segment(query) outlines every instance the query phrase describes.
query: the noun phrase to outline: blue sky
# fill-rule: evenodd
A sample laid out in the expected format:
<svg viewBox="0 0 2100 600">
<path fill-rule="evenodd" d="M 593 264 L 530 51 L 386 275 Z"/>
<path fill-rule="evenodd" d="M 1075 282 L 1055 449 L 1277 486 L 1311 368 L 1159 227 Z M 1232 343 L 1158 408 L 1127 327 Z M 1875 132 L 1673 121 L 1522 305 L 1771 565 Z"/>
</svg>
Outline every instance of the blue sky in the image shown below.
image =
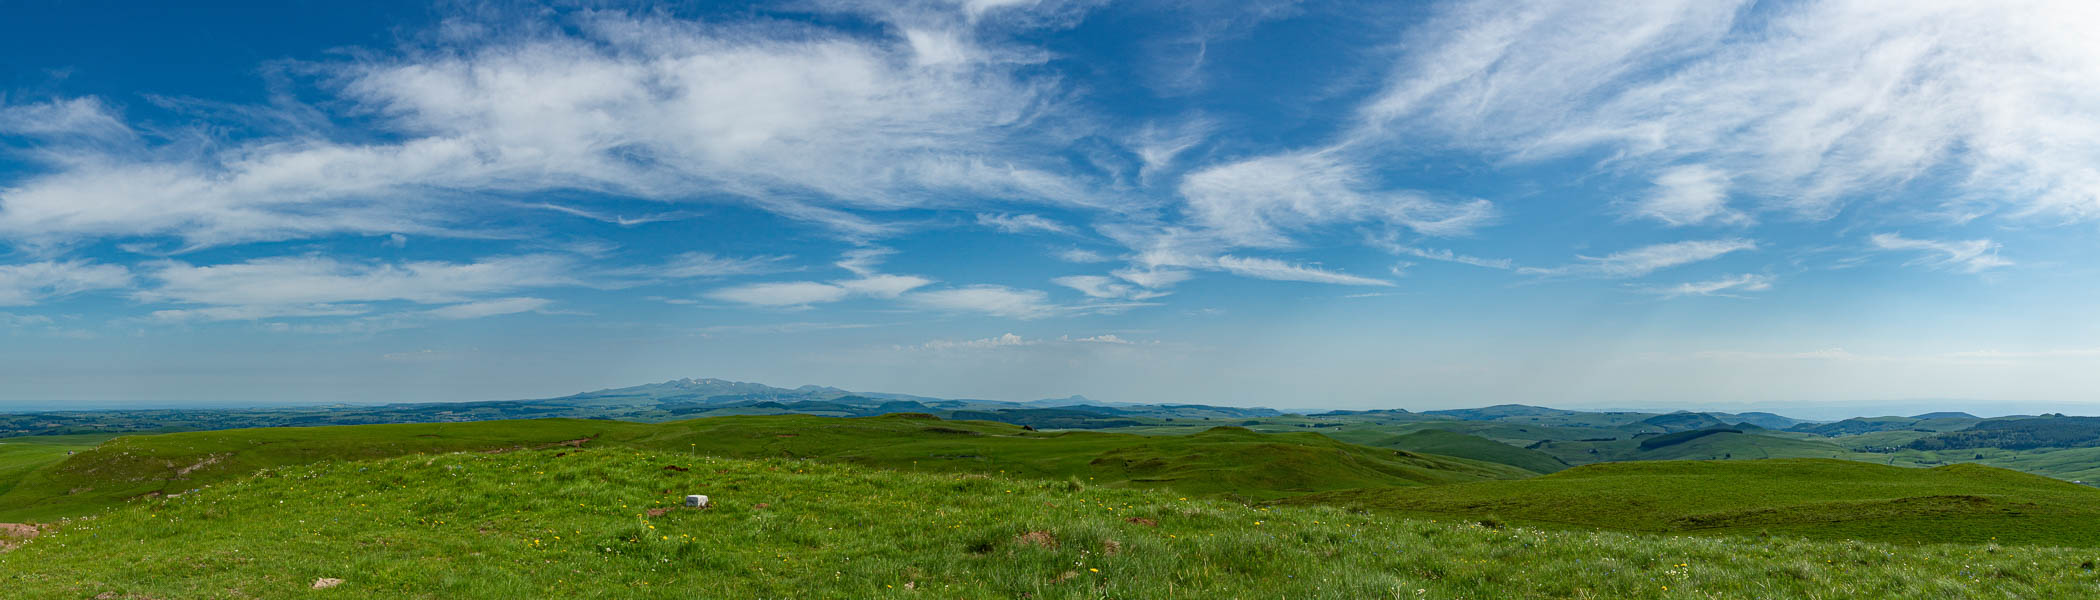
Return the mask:
<svg viewBox="0 0 2100 600">
<path fill-rule="evenodd" d="M 753 5 L 289 3 L 175 9 L 95 2 L 10 4 L 0 34 L 0 407 L 26 408 L 477 400 L 544 396 L 688 376 L 1011 400 L 1083 394 L 1101 400 L 1347 408 L 1436 408 L 1515 402 L 1571 407 L 1774 408 L 1805 414 L 1954 407 L 1985 413 L 2093 410 L 2100 371 L 2100 284 L 2094 259 L 2100 180 L 2100 9 L 2083 2 L 1135 2 L 961 2 L 797 2 Z"/>
</svg>

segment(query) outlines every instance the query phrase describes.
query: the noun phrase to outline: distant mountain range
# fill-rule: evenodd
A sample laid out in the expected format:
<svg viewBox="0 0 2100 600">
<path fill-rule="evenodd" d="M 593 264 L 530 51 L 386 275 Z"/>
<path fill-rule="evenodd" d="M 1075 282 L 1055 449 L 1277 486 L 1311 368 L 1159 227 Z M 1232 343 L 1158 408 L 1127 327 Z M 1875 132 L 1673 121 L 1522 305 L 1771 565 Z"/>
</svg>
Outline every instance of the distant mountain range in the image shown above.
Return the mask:
<svg viewBox="0 0 2100 600">
<path fill-rule="evenodd" d="M 249 409 L 178 409 L 59 411 L 0 414 L 0 437 L 95 432 L 159 432 L 257 427 L 477 421 L 508 419 L 567 418 L 660 422 L 724 415 L 797 414 L 849 417 L 901 413 L 926 413 L 948 419 L 998 421 L 1040 428 L 1095 429 L 1152 426 L 1194 422 L 1230 422 L 1290 416 L 1276 409 L 1203 405 L 1099 402 L 1079 395 L 1022 402 L 938 398 L 905 394 L 855 391 L 817 384 L 788 388 L 713 378 L 687 379 L 586 392 L 559 397 L 523 400 Z M 1769 413 L 1584 411 L 1515 404 L 1415 412 L 1402 409 L 1315 411 L 1294 412 L 1317 419 L 1347 417 L 1385 422 L 1458 421 L 1611 428 L 1662 434 L 1721 428 L 1741 430 L 1766 429 L 1834 436 L 1890 431 L 1951 432 L 1989 421 L 1966 413 L 1941 412 L 1905 417 L 1863 417 L 1834 422 L 1816 422 Z M 1919 442 L 1940 447 L 1962 447 L 1979 443 L 1977 434 L 1963 438 Z M 2021 436 L 2022 443 L 2062 443 L 2051 437 L 2007 432 L 1997 437 Z"/>
</svg>

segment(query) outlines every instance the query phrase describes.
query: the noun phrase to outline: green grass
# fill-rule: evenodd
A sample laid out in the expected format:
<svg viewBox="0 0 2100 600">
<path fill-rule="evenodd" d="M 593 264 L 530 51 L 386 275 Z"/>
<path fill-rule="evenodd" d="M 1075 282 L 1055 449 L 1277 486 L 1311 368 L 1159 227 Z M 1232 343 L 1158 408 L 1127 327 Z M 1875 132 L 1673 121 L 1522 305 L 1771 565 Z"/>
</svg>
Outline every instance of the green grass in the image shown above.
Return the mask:
<svg viewBox="0 0 2100 600">
<path fill-rule="evenodd" d="M 82 514 L 137 498 L 177 493 L 267 467 L 434 452 L 533 448 L 588 438 L 587 446 L 700 452 L 723 457 L 801 457 L 907 470 L 1022 475 L 1055 478 L 1074 477 L 1103 484 L 1172 488 L 1184 493 L 1229 496 L 1253 502 L 1312 492 L 1363 487 L 1424 485 L 1530 476 L 1534 473 L 1506 465 L 1350 445 L 1314 433 L 1259 434 L 1232 427 L 1184 436 L 1145 436 L 1083 432 L 1034 432 L 1003 423 L 940 420 L 918 414 L 849 419 L 794 415 L 721 417 L 659 424 L 563 419 L 430 424 L 251 429 L 123 437 L 15 478 L 20 483 L 0 496 L 0 521 L 38 521 Z"/>
<path fill-rule="evenodd" d="M 2070 598 L 2093 594 L 2095 551 L 1985 546 L 1900 547 L 1865 543 L 1652 536 L 1510 528 L 1392 518 L 1329 507 L 1256 507 L 1165 492 L 1019 477 L 901 472 L 795 459 L 744 460 L 608 448 L 438 455 L 281 467 L 176 497 L 155 498 L 71 523 L 0 557 L 0 582 L 9 598 L 760 598 L 1931 598 Z M 648 509 L 672 507 L 683 493 L 709 493 L 718 506 L 649 516 Z M 308 589 L 323 577 L 346 580 L 333 590 Z"/>
<path fill-rule="evenodd" d="M 1860 453 L 1830 442 L 1818 439 L 1804 439 L 1767 433 L 1717 433 L 1700 436 L 1685 442 L 1654 448 L 1642 448 L 1642 442 L 1661 436 L 1623 437 L 1609 441 L 1552 441 L 1538 445 L 1536 449 L 1572 464 L 1587 464 L 1603 462 L 1670 460 L 1730 460 L 1784 458 L 1831 458 L 1872 462 L 1886 462 L 1886 455 Z"/>
<path fill-rule="evenodd" d="M 1549 473 L 1567 469 L 1569 465 L 1550 455 L 1475 436 L 1443 430 L 1424 430 L 1366 442 L 1365 445 L 1464 458 L 1510 465 L 1540 473 Z"/>
<path fill-rule="evenodd" d="M 77 434 L 73 435 L 0 438 L 0 495 L 4 495 L 24 477 L 37 470 L 64 460 L 70 452 L 86 451 L 115 436 L 117 434 Z"/>
<path fill-rule="evenodd" d="M 1975 465 L 1917 469 L 1835 460 L 1790 459 L 1757 461 L 1651 461 L 1588 465 L 1524 481 L 1484 482 L 1425 488 L 1345 491 L 1294 498 L 1291 503 L 1341 504 L 1423 514 L 1444 514 L 1476 518 L 1486 515 L 1540 525 L 1606 528 L 1632 531 L 1738 535 L 1767 533 L 1827 539 L 1855 539 L 1905 543 L 1939 542 L 2100 545 L 2100 530 L 2090 525 L 2100 518 L 2100 490 L 2033 475 Z"/>
</svg>

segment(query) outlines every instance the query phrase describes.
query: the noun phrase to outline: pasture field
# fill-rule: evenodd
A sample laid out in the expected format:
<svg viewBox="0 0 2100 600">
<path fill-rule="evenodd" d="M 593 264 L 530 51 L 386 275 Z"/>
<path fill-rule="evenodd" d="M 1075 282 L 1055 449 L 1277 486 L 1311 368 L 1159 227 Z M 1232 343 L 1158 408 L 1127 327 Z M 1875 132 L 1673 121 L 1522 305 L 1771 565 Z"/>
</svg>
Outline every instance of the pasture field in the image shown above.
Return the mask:
<svg viewBox="0 0 2100 600">
<path fill-rule="evenodd" d="M 1413 519 L 1327 506 L 1257 506 L 1172 492 L 1008 475 L 903 472 L 806 459 L 726 459 L 690 452 L 585 447 L 413 456 L 275 467 L 180 495 L 142 500 L 63 525 L 0 558 L 0 584 L 18 598 L 694 598 L 873 598 L 966 597 L 1097 598 L 2069 598 L 2100 594 L 2099 550 L 1979 545 L 1912 546 L 1774 538 L 1690 537 L 1485 526 L 1473 520 Z M 715 505 L 705 511 L 676 508 L 685 493 L 709 494 Z M 343 581 L 329 590 L 311 589 L 323 577 Z"/>
<path fill-rule="evenodd" d="M 1294 504 L 1336 504 L 1450 518 L 1496 518 L 1545 526 L 1595 528 L 1657 533 L 1795 536 L 1830 540 L 1853 539 L 1915 544 L 1940 542 L 2100 546 L 2100 490 L 2031 474 L 1969 464 L 1923 469 L 1824 459 L 1779 459 L 1751 461 L 1646 461 L 1587 465 L 1523 481 L 1482 482 L 1414 489 L 1367 489 L 1309 495 L 1286 500 Z"/>
<path fill-rule="evenodd" d="M 84 514 L 131 500 L 179 493 L 269 467 L 452 451 L 492 451 L 585 446 L 697 452 L 715 456 L 811 458 L 902 470 L 1003 474 L 1061 479 L 1071 477 L 1101 485 L 1170 488 L 1188 494 L 1228 496 L 1250 502 L 1313 492 L 1365 487 L 1410 486 L 1532 476 L 1536 473 L 1507 465 L 1347 444 L 1313 433 L 1260 434 L 1237 428 L 1218 428 L 1186 436 L 1146 436 L 1077 431 L 1039 432 L 1004 423 L 942 420 L 923 415 L 901 414 L 866 418 L 840 418 L 794 415 L 721 417 L 657 424 L 575 419 L 229 430 L 123 437 L 21 474 L 0 498 L 0 522 L 42 521 Z"/>
</svg>

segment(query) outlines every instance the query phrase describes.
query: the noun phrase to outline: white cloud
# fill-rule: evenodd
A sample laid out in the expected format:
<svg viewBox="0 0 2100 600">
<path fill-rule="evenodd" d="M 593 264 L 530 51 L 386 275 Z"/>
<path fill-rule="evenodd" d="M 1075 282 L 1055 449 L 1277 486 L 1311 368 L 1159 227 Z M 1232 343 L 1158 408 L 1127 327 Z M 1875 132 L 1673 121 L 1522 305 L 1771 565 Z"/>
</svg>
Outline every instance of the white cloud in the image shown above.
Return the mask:
<svg viewBox="0 0 2100 600">
<path fill-rule="evenodd" d="M 1202 143 L 1216 126 L 1211 120 L 1198 118 L 1184 121 L 1171 125 L 1152 123 L 1138 130 L 1129 144 L 1140 160 L 1139 181 L 1143 184 L 1150 184 L 1161 171 L 1171 168 L 1184 153 Z"/>
<path fill-rule="evenodd" d="M 906 297 L 910 302 L 931 309 L 959 312 L 972 312 L 1001 317 L 1023 319 L 1032 319 L 1051 316 L 1059 311 L 1060 307 L 1049 303 L 1047 293 L 1037 290 L 1018 289 L 994 285 L 974 285 L 965 287 L 913 293 Z"/>
<path fill-rule="evenodd" d="M 1583 262 L 1552 268 L 1519 268 L 1520 273 L 1547 276 L 1582 276 L 1612 278 L 1626 278 L 1641 277 L 1658 270 L 1713 259 L 1729 253 L 1757 249 L 1755 241 L 1737 238 L 1699 241 L 1688 241 L 1658 244 L 1615 253 L 1602 257 L 1577 256 Z"/>
<path fill-rule="evenodd" d="M 1509 259 L 1494 259 L 1458 254 L 1448 249 L 1429 249 L 1414 247 L 1400 243 L 1395 234 L 1366 236 L 1368 244 L 1394 254 L 1494 269 L 1509 270 L 1514 268 L 1514 263 Z"/>
<path fill-rule="evenodd" d="M 1149 289 L 1158 289 L 1172 286 L 1193 277 L 1188 271 L 1173 269 L 1163 269 L 1157 268 L 1145 269 L 1128 268 L 1117 270 L 1111 273 L 1116 277 Z"/>
<path fill-rule="evenodd" d="M 931 284 L 932 280 L 921 277 L 906 275 L 871 274 L 863 278 L 834 282 L 838 286 L 855 293 L 882 298 L 895 298 L 909 291 Z"/>
<path fill-rule="evenodd" d="M 1129 285 L 1123 284 L 1110 277 L 1103 276 L 1082 275 L 1052 278 L 1053 283 L 1076 290 L 1087 296 L 1095 298 L 1122 298 L 1127 297 L 1137 289 Z"/>
<path fill-rule="evenodd" d="M 28 104 L 7 105 L 4 98 L 0 98 L 0 133 L 62 141 L 82 139 L 106 141 L 127 142 L 137 134 L 98 100 L 93 98 L 78 98 Z"/>
<path fill-rule="evenodd" d="M 1298 265 L 1275 259 L 1256 257 L 1240 257 L 1228 255 L 1217 258 L 1218 267 L 1230 273 L 1246 277 L 1285 281 L 1296 281 L 1345 285 L 1378 286 L 1392 286 L 1389 281 L 1346 274 L 1303 265 Z"/>
<path fill-rule="evenodd" d="M 844 253 L 839 261 L 833 263 L 838 267 L 863 277 L 877 273 L 875 268 L 883 263 L 895 251 L 887 248 L 857 248 Z"/>
<path fill-rule="evenodd" d="M 952 205 L 956 197 L 997 197 L 1013 201 L 1089 207 L 1096 202 L 1090 185 L 1061 176 L 1043 148 L 1061 143 L 1040 133 L 1059 122 L 1056 80 L 1029 74 L 1013 53 L 956 51 L 961 61 L 914 62 L 910 40 L 862 36 L 809 27 L 704 24 L 659 17 L 632 17 L 609 12 L 587 13 L 563 33 L 476 36 L 473 41 L 321 67 L 329 105 L 372 118 L 384 135 L 334 140 L 303 129 L 248 139 L 211 139 L 213 128 L 191 132 L 209 143 L 140 148 L 70 144 L 39 148 L 38 162 L 53 169 L 0 187 L 0 236 L 46 246 L 86 238 L 173 235 L 198 245 L 306 237 L 339 232 L 448 234 L 477 227 L 469 200 L 482 196 L 569 189 L 673 201 L 733 198 L 793 219 L 817 222 L 849 236 L 881 235 L 891 228 L 859 216 L 856 211 Z M 121 120 L 92 98 L 5 109 L 0 126 L 18 132 L 46 122 L 74 131 L 127 132 Z"/>
<path fill-rule="evenodd" d="M 150 265 L 146 277 L 158 284 L 133 295 L 142 302 L 205 305 L 201 308 L 158 311 L 154 316 L 164 319 L 200 318 L 214 320 L 255 319 L 282 316 L 336 316 L 368 312 L 363 303 L 399 301 L 421 304 L 450 304 L 476 301 L 478 296 L 521 289 L 575 285 L 580 282 L 572 276 L 573 260 L 558 255 L 524 255 L 491 258 L 465 263 L 426 261 L 395 263 L 348 262 L 323 256 L 274 257 L 229 264 L 198 266 L 176 261 L 164 261 Z"/>
<path fill-rule="evenodd" d="M 993 228 L 1006 233 L 1018 234 L 1036 231 L 1068 234 L 1072 231 L 1062 223 L 1035 214 L 1001 214 L 979 213 L 976 217 L 978 225 Z"/>
<path fill-rule="evenodd" d="M 39 315 L 22 315 L 0 312 L 0 327 L 15 328 L 50 324 L 54 321 L 47 316 Z"/>
<path fill-rule="evenodd" d="M 1094 263 L 1107 262 L 1113 259 L 1096 252 L 1084 249 L 1073 248 L 1062 251 L 1056 254 L 1057 258 L 1066 262 L 1079 263 Z"/>
<path fill-rule="evenodd" d="M 1689 296 L 1732 296 L 1740 292 L 1756 292 L 1770 290 L 1774 281 L 1774 277 L 1758 274 L 1742 274 L 1705 281 L 1681 283 L 1673 286 L 1644 288 L 1646 291 L 1670 298 Z"/>
<path fill-rule="evenodd" d="M 915 349 L 934 350 L 983 349 L 1033 345 L 1040 343 L 1036 341 L 1028 340 L 1016 334 L 1008 333 L 996 337 L 970 340 L 933 340 L 919 345 Z"/>
<path fill-rule="evenodd" d="M 1179 189 L 1192 219 L 1231 246 L 1284 247 L 1296 245 L 1290 234 L 1315 227 L 1340 223 L 1375 222 L 1431 235 L 1464 234 L 1495 219 L 1496 211 L 1491 203 L 1478 199 L 1442 202 L 1416 192 L 1378 190 L 1366 170 L 1329 151 L 1270 155 L 1200 169 L 1185 176 Z"/>
<path fill-rule="evenodd" d="M 687 252 L 672 257 L 659 267 L 652 269 L 654 275 L 667 278 L 705 278 L 767 273 L 780 270 L 779 263 L 789 258 L 784 256 L 768 256 L 739 258 L 723 257 L 704 252 Z"/>
<path fill-rule="evenodd" d="M 1399 144 L 1441 142 L 1522 161 L 1593 155 L 1607 157 L 1610 168 L 1661 179 L 1687 158 L 1730 174 L 1732 192 L 1764 199 L 1767 207 L 1817 219 L 1831 216 L 1852 196 L 1888 196 L 1899 201 L 1943 203 L 1947 194 L 1888 194 L 1932 173 L 1950 173 L 1955 202 L 1981 206 L 1954 212 L 1970 215 L 2003 205 L 2016 215 L 2051 215 L 2080 220 L 2100 217 L 2100 109 L 2086 100 L 2100 84 L 2100 48 L 2089 33 L 2100 28 L 2100 11 L 2080 0 L 2011 2 L 1815 0 L 1754 9 L 1748 0 L 1597 3 L 1566 0 L 1456 2 L 1402 37 L 1411 49 L 1376 100 L 1364 106 L 1359 138 Z"/>
<path fill-rule="evenodd" d="M 756 306 L 779 307 L 805 306 L 813 304 L 836 302 L 848 298 L 851 292 L 843 287 L 827 283 L 808 281 L 774 282 L 748 284 L 720 289 L 707 294 L 709 298 Z"/>
<path fill-rule="evenodd" d="M 1697 225 L 1712 222 L 1720 224 L 1741 224 L 1749 221 L 1748 215 L 1727 208 L 1729 178 L 1718 170 L 1702 165 L 1686 165 L 1665 170 L 1654 179 L 1655 189 L 1627 208 L 1629 215 L 1651 219 L 1673 226 Z"/>
<path fill-rule="evenodd" d="M 2002 258 L 1997 254 L 2001 244 L 1988 239 L 1941 241 L 1905 238 L 1899 233 L 1881 233 L 1870 236 L 1871 243 L 1880 250 L 1925 252 L 1926 256 L 1913 261 L 1909 264 L 1958 269 L 1970 273 L 1975 273 L 1994 268 L 2012 265 L 2012 261 Z"/>
<path fill-rule="evenodd" d="M 806 281 L 757 283 L 722 288 L 709 293 L 710 298 L 755 306 L 778 307 L 797 307 L 842 301 L 854 296 L 893 299 L 912 290 L 931 284 L 933 280 L 917 276 L 880 273 L 877 268 L 894 251 L 883 248 L 858 248 L 845 253 L 835 265 L 856 275 L 853 279 L 834 280 L 828 282 Z"/>
<path fill-rule="evenodd" d="M 62 297 L 89 291 L 122 288 L 130 286 L 131 276 L 129 270 L 122 266 L 99 264 L 81 260 L 60 262 L 48 261 L 0 266 L 0 306 L 27 306 L 46 299 Z"/>
<path fill-rule="evenodd" d="M 239 321 L 286 318 L 343 317 L 364 315 L 373 311 L 373 307 L 365 304 L 344 303 L 340 304 L 314 304 L 292 305 L 272 304 L 237 306 L 220 306 L 186 309 L 168 309 L 152 311 L 148 316 L 153 320 L 169 322 L 202 321 Z"/>
<path fill-rule="evenodd" d="M 548 299 L 528 297 L 518 297 L 465 303 L 428 310 L 423 313 L 434 318 L 455 320 L 480 318 L 529 312 L 541 311 L 553 303 Z"/>
</svg>

